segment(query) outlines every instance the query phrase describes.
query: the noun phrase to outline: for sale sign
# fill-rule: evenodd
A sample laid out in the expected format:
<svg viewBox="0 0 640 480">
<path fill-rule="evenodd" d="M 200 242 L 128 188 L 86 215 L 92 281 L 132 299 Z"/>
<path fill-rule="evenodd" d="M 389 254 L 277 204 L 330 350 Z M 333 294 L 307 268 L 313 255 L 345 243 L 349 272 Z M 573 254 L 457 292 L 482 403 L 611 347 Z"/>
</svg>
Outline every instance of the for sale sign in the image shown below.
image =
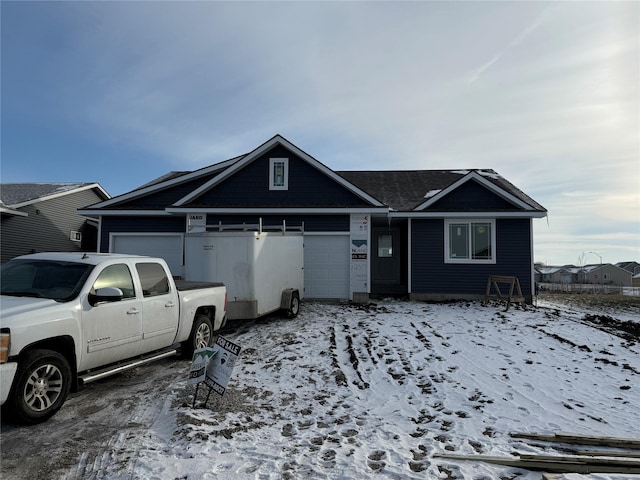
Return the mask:
<svg viewBox="0 0 640 480">
<path fill-rule="evenodd" d="M 194 351 L 192 362 L 189 375 L 188 383 L 192 385 L 202 382 L 205 380 L 207 366 L 216 353 L 213 347 L 205 347 Z"/>
<path fill-rule="evenodd" d="M 219 336 L 213 349 L 214 354 L 206 369 L 205 378 L 205 384 L 211 389 L 220 395 L 224 394 L 240 351 L 240 347 L 221 336 Z"/>
</svg>

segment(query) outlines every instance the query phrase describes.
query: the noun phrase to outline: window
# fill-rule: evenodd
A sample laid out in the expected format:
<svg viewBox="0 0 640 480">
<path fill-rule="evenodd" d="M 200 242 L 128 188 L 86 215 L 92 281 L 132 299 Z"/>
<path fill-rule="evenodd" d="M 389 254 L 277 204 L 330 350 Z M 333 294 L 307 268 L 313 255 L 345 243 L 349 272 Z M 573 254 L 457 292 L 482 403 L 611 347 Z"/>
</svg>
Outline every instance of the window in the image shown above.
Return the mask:
<svg viewBox="0 0 640 480">
<path fill-rule="evenodd" d="M 96 280 L 91 290 L 91 293 L 95 294 L 98 289 L 109 287 L 119 288 L 123 293 L 123 299 L 136 297 L 131 274 L 126 264 L 117 264 L 106 267 L 100 274 Z"/>
<path fill-rule="evenodd" d="M 378 234 L 378 258 L 389 258 L 393 256 L 393 249 L 392 238 L 393 238 L 391 234 Z"/>
<path fill-rule="evenodd" d="M 147 297 L 161 295 L 169 293 L 169 284 L 167 276 L 163 267 L 157 263 L 139 263 L 135 265 L 141 281 L 144 298 Z"/>
<path fill-rule="evenodd" d="M 495 220 L 445 220 L 445 263 L 495 263 Z"/>
<path fill-rule="evenodd" d="M 1 274 L 0 278 L 1 294 L 6 295 L 17 294 L 21 296 L 35 296 L 41 298 L 47 298 L 61 302 L 69 301 L 76 297 L 84 285 L 87 277 L 94 267 L 90 265 L 71 262 L 60 262 L 44 260 L 20 260 L 14 259 L 0 266 Z"/>
<path fill-rule="evenodd" d="M 270 190 L 288 190 L 288 158 L 270 158 L 269 171 Z"/>
</svg>

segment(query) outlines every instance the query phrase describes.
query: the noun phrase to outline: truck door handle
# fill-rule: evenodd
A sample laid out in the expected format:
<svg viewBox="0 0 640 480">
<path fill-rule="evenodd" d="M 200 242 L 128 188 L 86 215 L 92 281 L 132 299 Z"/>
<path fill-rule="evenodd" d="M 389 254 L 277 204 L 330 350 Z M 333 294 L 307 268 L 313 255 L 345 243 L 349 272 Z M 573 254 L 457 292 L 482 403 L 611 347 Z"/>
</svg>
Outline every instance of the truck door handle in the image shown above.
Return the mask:
<svg viewBox="0 0 640 480">
<path fill-rule="evenodd" d="M 141 313 L 139 312 L 141 311 L 136 308 L 132 308 L 126 312 L 128 316 L 129 315 L 133 315 Z"/>
<path fill-rule="evenodd" d="M 175 303 L 173 302 L 169 302 L 165 304 L 165 307 L 170 308 L 175 307 Z"/>
</svg>

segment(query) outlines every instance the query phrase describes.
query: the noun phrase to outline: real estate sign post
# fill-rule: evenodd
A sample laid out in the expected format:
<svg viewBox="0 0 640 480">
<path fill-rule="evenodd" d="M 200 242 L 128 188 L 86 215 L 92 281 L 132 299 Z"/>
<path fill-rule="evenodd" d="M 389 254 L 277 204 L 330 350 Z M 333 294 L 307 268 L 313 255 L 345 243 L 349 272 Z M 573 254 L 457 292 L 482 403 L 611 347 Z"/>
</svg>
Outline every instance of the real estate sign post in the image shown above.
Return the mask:
<svg viewBox="0 0 640 480">
<path fill-rule="evenodd" d="M 200 383 L 204 382 L 209 389 L 205 403 L 206 404 L 212 390 L 222 396 L 224 394 L 240 351 L 240 346 L 233 343 L 221 336 L 218 336 L 215 346 L 195 350 L 189 377 L 189 384 L 196 384 L 196 390 L 193 405 L 195 406 L 198 390 Z"/>
</svg>

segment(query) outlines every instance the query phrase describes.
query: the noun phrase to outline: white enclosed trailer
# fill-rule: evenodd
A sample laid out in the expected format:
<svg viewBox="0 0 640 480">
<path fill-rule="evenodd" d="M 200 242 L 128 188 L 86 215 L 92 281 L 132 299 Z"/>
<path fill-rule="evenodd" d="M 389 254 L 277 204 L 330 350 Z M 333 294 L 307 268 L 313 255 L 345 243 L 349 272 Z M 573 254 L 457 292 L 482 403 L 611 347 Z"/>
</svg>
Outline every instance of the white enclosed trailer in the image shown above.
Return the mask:
<svg viewBox="0 0 640 480">
<path fill-rule="evenodd" d="M 228 294 L 227 319 L 247 319 L 256 318 L 278 310 L 285 310 L 289 316 L 297 315 L 304 288 L 303 253 L 303 234 L 299 232 L 265 232 L 261 229 L 257 231 L 228 231 L 192 233 L 185 236 L 185 279 L 224 282 Z"/>
</svg>

